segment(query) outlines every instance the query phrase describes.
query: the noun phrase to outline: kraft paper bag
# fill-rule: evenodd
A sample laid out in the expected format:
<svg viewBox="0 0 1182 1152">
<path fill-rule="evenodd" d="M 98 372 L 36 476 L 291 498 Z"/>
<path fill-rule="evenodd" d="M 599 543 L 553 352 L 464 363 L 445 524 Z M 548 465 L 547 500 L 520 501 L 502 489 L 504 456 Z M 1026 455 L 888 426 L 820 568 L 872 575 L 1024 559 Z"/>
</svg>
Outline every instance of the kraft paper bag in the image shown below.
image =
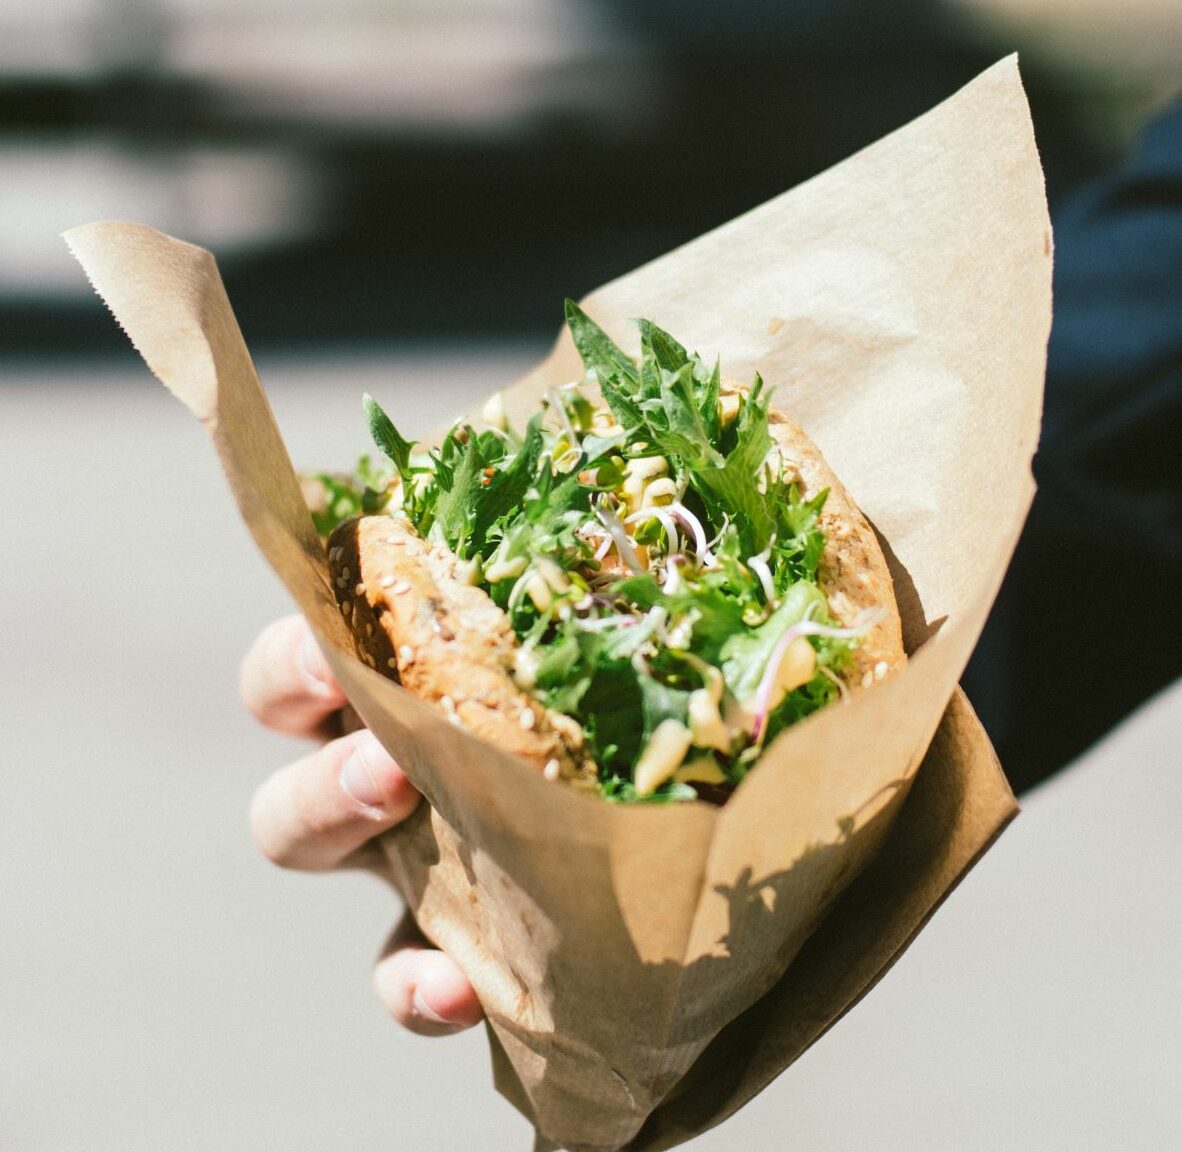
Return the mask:
<svg viewBox="0 0 1182 1152">
<path fill-rule="evenodd" d="M 1038 157 L 1015 59 L 1005 59 L 926 115 L 801 186 L 591 294 L 582 305 L 627 350 L 638 346 L 632 317 L 648 317 L 744 383 L 757 371 L 776 389 L 774 403 L 806 428 L 880 534 L 892 567 L 910 659 L 903 672 L 783 732 L 726 805 L 618 806 L 547 780 L 499 749 L 482 743 L 356 659 L 299 486 L 210 254 L 137 224 L 93 223 L 67 233 L 69 245 L 151 369 L 201 420 L 212 438 L 248 529 L 312 625 L 350 701 L 431 802 L 384 839 L 393 874 L 427 934 L 463 966 L 485 1006 L 496 1086 L 536 1125 L 538 1149 L 653 1151 L 672 1147 L 724 1119 L 784 1069 L 874 984 L 1017 809 L 987 740 L 957 685 L 1001 580 L 1030 503 L 1050 315 L 1051 236 Z M 510 417 L 520 420 L 548 389 L 582 374 L 565 333 L 547 359 L 503 396 Z"/>
</svg>

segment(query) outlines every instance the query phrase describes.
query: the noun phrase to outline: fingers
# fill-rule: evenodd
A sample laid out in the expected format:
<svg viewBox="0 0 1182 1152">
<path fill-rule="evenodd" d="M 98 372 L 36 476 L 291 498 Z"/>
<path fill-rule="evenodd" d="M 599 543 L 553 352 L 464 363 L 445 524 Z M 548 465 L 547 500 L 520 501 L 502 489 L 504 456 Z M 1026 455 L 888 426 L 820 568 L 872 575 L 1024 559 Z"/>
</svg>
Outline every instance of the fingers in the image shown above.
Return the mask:
<svg viewBox="0 0 1182 1152">
<path fill-rule="evenodd" d="M 267 857 L 280 866 L 303 870 L 323 870 L 359 861 L 367 841 L 408 817 L 422 797 L 370 731 L 363 730 L 331 742 L 273 774 L 257 791 L 251 810 L 251 823 L 255 841 Z"/>
<path fill-rule="evenodd" d="M 274 622 L 259 635 L 243 662 L 240 679 L 241 695 L 249 711 L 265 726 L 292 735 L 314 737 L 323 733 L 328 718 L 345 704 L 344 693 L 335 681 L 308 625 L 302 616 L 292 615 Z"/>
<path fill-rule="evenodd" d="M 250 813 L 255 842 L 269 859 L 283 867 L 306 870 L 361 867 L 387 873 L 382 852 L 372 839 L 409 816 L 422 798 L 370 731 L 361 730 L 330 742 L 272 775 L 257 791 Z M 242 664 L 241 695 L 248 709 L 265 726 L 292 735 L 314 737 L 326 734 L 329 720 L 347 704 L 344 694 L 336 683 L 304 618 L 290 615 L 261 632 Z M 444 1035 L 471 1027 L 484 1016 L 475 992 L 457 964 L 440 951 L 429 947 L 409 914 L 392 934 L 375 967 L 374 982 L 379 996 L 395 1019 L 409 1029 L 422 1035 Z"/>
<path fill-rule="evenodd" d="M 469 981 L 457 964 L 445 954 L 428 946 L 409 912 L 390 937 L 374 969 L 374 986 L 379 998 L 396 1021 L 417 1034 L 428 1036 L 448 1035 L 472 1027 L 483 1018 L 483 1010 Z"/>
</svg>

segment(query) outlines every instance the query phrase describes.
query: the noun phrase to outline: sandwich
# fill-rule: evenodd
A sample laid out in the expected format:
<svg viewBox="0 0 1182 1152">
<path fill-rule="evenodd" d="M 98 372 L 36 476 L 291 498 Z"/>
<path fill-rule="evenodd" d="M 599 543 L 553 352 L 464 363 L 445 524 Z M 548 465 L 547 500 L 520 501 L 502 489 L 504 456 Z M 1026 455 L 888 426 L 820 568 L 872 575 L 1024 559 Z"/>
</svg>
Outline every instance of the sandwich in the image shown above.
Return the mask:
<svg viewBox="0 0 1182 1152">
<path fill-rule="evenodd" d="M 573 302 L 566 302 L 567 323 L 584 366 L 584 377 L 549 392 L 523 429 L 511 427 L 496 396 L 476 420 L 456 423 L 437 446 L 418 452 L 371 396 L 363 402 L 379 458 L 362 457 L 354 474 L 321 474 L 313 515 L 325 543 L 336 598 L 364 662 L 440 708 L 449 721 L 519 756 L 545 775 L 619 802 L 724 801 L 783 730 L 892 674 L 906 662 L 889 568 L 873 530 L 803 430 L 775 408 L 761 378 L 741 388 L 650 321 L 640 320 L 640 358 L 633 360 Z"/>
</svg>

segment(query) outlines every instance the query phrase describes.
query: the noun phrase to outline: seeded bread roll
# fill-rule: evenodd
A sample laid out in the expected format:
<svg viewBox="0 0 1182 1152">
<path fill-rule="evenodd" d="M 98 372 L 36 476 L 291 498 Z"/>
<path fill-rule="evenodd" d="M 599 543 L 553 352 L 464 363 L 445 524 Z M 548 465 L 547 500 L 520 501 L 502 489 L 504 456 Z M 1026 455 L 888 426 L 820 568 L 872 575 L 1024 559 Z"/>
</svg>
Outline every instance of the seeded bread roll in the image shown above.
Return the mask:
<svg viewBox="0 0 1182 1152">
<path fill-rule="evenodd" d="M 584 752 L 582 728 L 571 718 L 551 712 L 519 689 L 511 676 L 517 646 L 508 619 L 483 590 L 466 581 L 457 558 L 445 548 L 423 541 L 405 520 L 385 515 L 348 520 L 335 529 L 328 542 L 328 559 L 338 603 L 353 632 L 360 659 L 401 683 L 415 696 L 439 705 L 453 722 L 527 761 L 551 778 L 595 781 L 595 765 Z"/>
</svg>

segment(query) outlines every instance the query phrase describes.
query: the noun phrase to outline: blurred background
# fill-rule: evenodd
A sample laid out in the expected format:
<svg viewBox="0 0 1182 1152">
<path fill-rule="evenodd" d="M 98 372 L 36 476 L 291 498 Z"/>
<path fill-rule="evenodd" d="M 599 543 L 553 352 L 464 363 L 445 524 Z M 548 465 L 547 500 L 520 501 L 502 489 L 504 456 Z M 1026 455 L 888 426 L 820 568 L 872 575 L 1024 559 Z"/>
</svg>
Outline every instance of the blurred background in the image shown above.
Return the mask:
<svg viewBox="0 0 1182 1152">
<path fill-rule="evenodd" d="M 480 1032 L 444 1042 L 419 1041 L 386 1022 L 368 990 L 368 966 L 397 910 L 388 892 L 356 875 L 310 879 L 273 870 L 251 847 L 244 816 L 257 783 L 300 749 L 253 726 L 236 700 L 236 664 L 259 627 L 290 605 L 243 532 L 205 438 L 146 372 L 67 254 L 58 233 L 88 219 L 134 218 L 213 249 L 297 465 L 345 466 L 364 445 L 359 392 L 389 397 L 410 434 L 421 434 L 533 365 L 558 331 L 562 297 L 579 295 L 816 173 L 942 100 L 1002 55 L 1019 49 L 1056 223 L 1059 300 L 1119 298 L 1167 314 L 1164 328 L 1119 308 L 1056 328 L 1039 498 L 1032 524 L 969 686 L 1016 786 L 1027 789 L 1062 768 L 868 1000 L 736 1120 L 686 1147 L 698 1150 L 1157 1149 L 1182 1146 L 1173 1074 L 1182 1061 L 1177 1013 L 1182 914 L 1174 889 L 1180 868 L 1182 692 L 1176 687 L 1089 753 L 1083 750 L 1178 672 L 1180 504 L 1176 449 L 1182 376 L 1182 230 L 1140 232 L 1129 276 L 1079 259 L 1066 212 L 1078 191 L 1128 157 L 1142 129 L 1182 87 L 1182 14 L 1176 0 L 799 0 L 2 0 L 0 11 L 0 791 L 0 1148 L 14 1152 L 528 1149 L 530 1130 L 492 1091 Z M 1050 451 L 1076 438 L 1078 396 L 1101 413 L 1135 366 L 1130 396 L 1139 413 L 1118 447 L 1088 439 L 1097 488 L 1079 488 L 1078 459 Z M 1182 148 L 1159 136 L 1158 165 L 1113 206 L 1178 206 Z M 1132 501 L 1075 525 L 1099 489 Z M 1128 627 L 1129 614 L 1149 619 L 1150 639 Z"/>
<path fill-rule="evenodd" d="M 797 183 L 932 106 L 1004 53 L 1020 48 L 1053 203 L 1120 155 L 1146 114 L 1177 86 L 1182 54 L 1175 5 L 1166 0 L 1129 0 L 1117 14 L 1095 0 L 938 0 L 712 3 L 706 0 L 131 0 L 7 0 L 0 9 L 0 357 L 119 352 L 119 342 L 56 236 L 74 223 L 112 217 L 142 220 L 216 250 L 252 349 L 370 345 L 476 336 L 539 340 L 556 330 L 561 297 L 580 294 Z"/>
</svg>

